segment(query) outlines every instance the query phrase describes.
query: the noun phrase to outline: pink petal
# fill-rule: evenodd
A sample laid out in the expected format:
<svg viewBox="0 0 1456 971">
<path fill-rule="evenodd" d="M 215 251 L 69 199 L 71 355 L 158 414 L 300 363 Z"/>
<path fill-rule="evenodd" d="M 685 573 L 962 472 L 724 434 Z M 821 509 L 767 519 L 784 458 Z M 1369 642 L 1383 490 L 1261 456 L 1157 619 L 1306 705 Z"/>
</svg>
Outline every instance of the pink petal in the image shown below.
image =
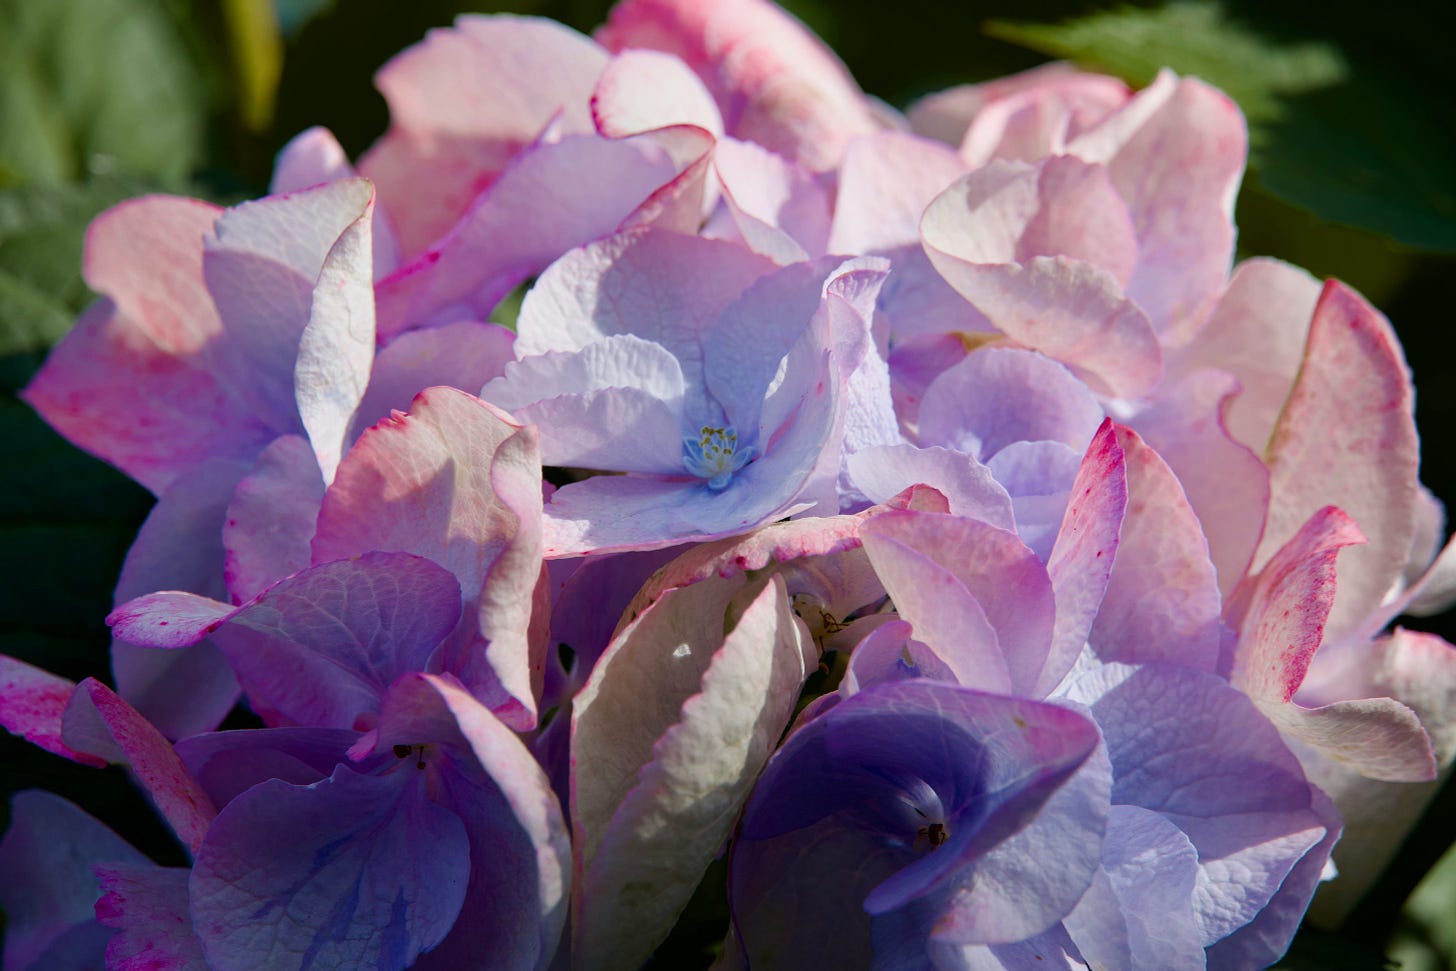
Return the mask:
<svg viewBox="0 0 1456 971">
<path fill-rule="evenodd" d="M 1238 106 L 1222 92 L 1197 79 L 1176 80 L 1166 73 L 1102 124 L 1070 143 L 1070 154 L 1107 165 L 1114 185 L 1127 202 L 1137 233 L 1139 261 L 1126 293 L 1145 310 L 1158 333 L 1173 344 L 1188 338 L 1207 317 L 1227 280 L 1234 247 L 1233 206 L 1247 154 L 1247 130 Z"/>
<path fill-rule="evenodd" d="M 1327 637 L 1327 621 L 1336 597 L 1336 556 L 1343 548 L 1361 543 L 1364 538 L 1353 520 L 1338 508 L 1331 506 L 1318 511 L 1265 565 L 1258 574 L 1247 579 L 1229 605 L 1229 621 L 1240 631 L 1230 678 L 1234 685 L 1258 700 L 1289 701 L 1300 687 L 1316 651 Z"/>
<path fill-rule="evenodd" d="M 1113 566 L 1129 496 L 1126 457 L 1113 421 L 1106 418 L 1089 445 L 1071 491 L 1071 496 L 1061 527 L 1046 565 L 1057 607 L 1052 645 L 1032 697 L 1043 698 L 1060 682 L 1081 654 L 1104 598 Z"/>
<path fill-rule="evenodd" d="M 0 726 L 49 752 L 83 764 L 99 767 L 106 764 L 104 759 L 73 749 L 62 740 L 62 716 L 76 687 L 74 683 L 5 655 L 0 655 Z"/>
<path fill-rule="evenodd" d="M 770 257 L 782 265 L 827 254 L 830 230 L 831 196 L 820 177 L 754 143 L 727 138 L 719 139 L 712 162 L 723 192 L 723 201 L 735 231 L 751 249 Z"/>
<path fill-rule="evenodd" d="M 630 47 L 649 48 L 676 54 L 694 70 L 717 100 L 729 135 L 759 143 L 777 153 L 819 170 L 834 167 L 850 137 L 880 128 L 871 105 L 836 56 L 801 24 L 772 3 L 750 0 L 729 5 L 696 3 L 691 0 L 631 0 L 613 7 L 607 24 L 597 30 L 597 38 L 613 52 Z"/>
<path fill-rule="evenodd" d="M 1118 440 L 1125 454 L 1128 499 L 1113 569 L 1089 642 L 1102 660 L 1133 663 L 1166 662 L 1211 671 L 1216 668 L 1219 656 L 1221 599 L 1203 531 L 1176 477 L 1164 462 L 1134 431 L 1118 426 Z"/>
<path fill-rule="evenodd" d="M 533 596 L 542 572 L 540 458 L 535 429 L 522 427 L 494 407 L 455 389 L 431 388 L 419 394 L 409 415 L 396 414 L 365 433 L 340 465 L 338 476 L 324 498 L 313 543 L 314 563 L 348 558 L 374 550 L 408 552 L 433 560 L 455 573 L 479 638 L 489 642 L 483 649 L 475 642 L 455 670 L 475 688 L 503 693 L 495 703 L 520 708 L 515 720 L 532 722 L 544 671 L 544 631 L 532 632 Z"/>
<path fill-rule="evenodd" d="M 165 868 L 147 864 L 122 864 L 108 863 L 94 868 L 104 894 L 96 903 L 97 918 L 103 925 L 121 931 L 108 942 L 106 953 L 107 968 L 117 971 L 195 971 L 206 966 L 200 942 L 193 931 L 189 907 L 188 882 L 191 870 L 187 868 Z"/>
<path fill-rule="evenodd" d="M 685 169 L 650 134 L 615 141 L 593 135 L 578 135 L 535 145 L 516 154 L 494 182 L 465 210 L 455 227 L 378 285 L 379 333 L 387 338 L 441 311 L 463 306 L 467 315 L 483 318 L 518 283 L 541 270 L 568 250 L 613 233 L 659 189 L 673 182 Z M 695 159 L 707 152 L 711 140 L 703 134 Z"/>
<path fill-rule="evenodd" d="M 1177 478 L 1201 524 L 1217 574 L 1220 590 L 1227 596 L 1248 571 L 1262 532 L 1269 499 L 1269 472 L 1257 454 L 1230 436 L 1225 417 L 1238 397 L 1233 377 L 1221 371 L 1202 370 L 1163 382 L 1154 397 L 1129 422 L 1159 453 Z"/>
<path fill-rule="evenodd" d="M 1262 455 L 1296 378 L 1304 352 L 1311 317 L 1320 293 L 1320 283 L 1304 271 L 1276 260 L 1260 258 L 1240 263 L 1208 321 L 1186 346 L 1174 351 L 1168 362 L 1169 375 L 1187 374 L 1202 368 L 1217 368 L 1236 377 L 1240 389 L 1227 407 L 1228 431 L 1235 440 Z"/>
<path fill-rule="evenodd" d="M 687 65 L 672 55 L 650 50 L 628 49 L 614 55 L 599 78 L 591 99 L 592 114 L 598 131 L 607 137 L 618 138 L 675 125 L 691 125 L 706 130 L 716 138 L 723 137 L 723 122 L 711 94 Z"/>
<path fill-rule="evenodd" d="M 376 75 L 376 84 L 390 106 L 391 129 L 359 162 L 361 172 L 375 182 L 385 208 L 395 216 L 403 257 L 412 259 L 445 234 L 518 151 L 533 141 L 553 118 L 564 135 L 592 131 L 589 98 L 608 55 L 591 40 L 557 23 L 540 18 L 461 16 L 453 29 L 433 29 L 424 41 L 395 56 Z"/>
<path fill-rule="evenodd" d="M 939 144 L 903 132 L 883 132 L 857 137 L 849 143 L 840 171 L 829 250 L 838 253 L 880 253 L 918 241 L 921 216 L 929 204 L 967 170 L 965 165 L 952 151 Z"/>
<path fill-rule="evenodd" d="M 159 495 L 187 468 L 212 456 L 249 458 L 276 434 L 266 417 L 255 414 L 244 391 L 246 369 L 226 351 L 221 322 L 203 281 L 202 241 L 221 211 L 207 203 L 153 195 L 121 204 L 98 217 L 87 232 L 85 271 L 88 286 L 106 297 L 92 305 L 55 349 L 22 396 L 71 442 L 113 464 Z"/>
<path fill-rule="evenodd" d="M 108 688 L 92 678 L 79 684 L 63 718 L 63 733 L 68 743 L 79 749 L 128 766 L 182 842 L 194 853 L 198 850 L 216 811 L 207 795 L 190 775 L 169 742 L 145 718 Z"/>
<path fill-rule="evenodd" d="M 1332 280 L 1324 289 L 1314 315 L 1299 378 L 1275 428 L 1266 457 L 1271 472 L 1269 520 L 1254 563 L 1261 566 L 1317 509 L 1334 503 L 1351 516 L 1369 541 L 1367 546 L 1344 555 L 1338 569 L 1338 590 L 1327 628 L 1326 639 L 1337 640 L 1377 609 L 1394 583 L 1402 576 L 1412 543 L 1419 492 L 1417 476 L 1419 458 L 1410 376 L 1397 340 L 1388 322 L 1353 291 Z"/>
</svg>

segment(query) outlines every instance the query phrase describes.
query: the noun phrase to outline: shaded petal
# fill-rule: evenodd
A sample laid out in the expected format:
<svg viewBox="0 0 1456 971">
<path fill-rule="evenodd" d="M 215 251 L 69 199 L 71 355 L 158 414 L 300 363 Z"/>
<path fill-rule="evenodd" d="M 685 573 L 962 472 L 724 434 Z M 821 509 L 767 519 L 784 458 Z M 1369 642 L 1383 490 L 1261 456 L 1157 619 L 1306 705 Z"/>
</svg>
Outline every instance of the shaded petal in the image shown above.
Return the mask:
<svg viewBox="0 0 1456 971">
<path fill-rule="evenodd" d="M 955 669 L 962 685 L 1023 695 L 1033 689 L 1045 662 L 1052 637 L 1055 609 L 1051 584 L 1042 563 L 1014 534 L 975 520 L 927 513 L 890 511 L 868 520 L 860 531 L 865 547 L 899 614 L 914 626 L 915 634 Z"/>
<path fill-rule="evenodd" d="M 215 459 L 200 465 L 178 480 L 165 494 L 149 514 L 126 557 L 113 599 L 118 605 L 158 590 L 181 590 L 220 601 L 229 598 L 223 571 L 227 552 L 222 541 L 228 507 L 239 481 L 249 472 L 249 464 Z M 237 701 L 240 689 L 225 659 L 210 645 L 204 644 L 178 651 L 154 651 L 136 647 L 121 639 L 112 639 L 112 668 L 119 693 L 169 738 L 179 738 L 216 728 Z"/>
<path fill-rule="evenodd" d="M 791 717 L 806 672 L 807 632 L 793 614 L 783 580 L 775 576 L 748 601 L 732 631 L 720 636 L 722 611 L 742 583 L 712 580 L 665 596 L 623 633 L 606 652 L 575 702 L 572 728 L 573 764 L 594 769 L 573 775 L 573 820 L 580 846 L 574 953 L 581 966 L 635 968 L 667 934 L 730 831 L 760 771 Z M 664 718 L 643 717 L 642 698 L 656 697 L 651 714 Z M 610 765 L 617 777 L 608 784 L 601 767 Z"/>
<path fill-rule="evenodd" d="M 224 570 L 227 588 L 236 604 L 251 600 L 276 581 L 305 569 L 311 562 L 310 544 L 325 488 L 312 446 L 303 438 L 291 435 L 278 438 L 263 451 L 252 471 L 239 482 L 228 505 L 221 537 L 226 551 Z"/>
<path fill-rule="evenodd" d="M 546 968 L 552 960 L 566 920 L 571 873 L 569 838 L 559 803 L 544 773 L 519 738 L 487 709 L 447 678 L 416 674 L 402 679 L 390 690 L 380 722 L 378 750 L 387 752 L 391 745 L 425 741 L 441 742 L 449 755 L 440 767 L 442 788 L 451 806 L 465 822 L 470 848 L 470 879 L 459 915 L 449 935 L 414 967 L 448 969 L 476 966 L 492 969 Z M 488 955 L 481 955 L 481 942 L 489 942 Z"/>
<path fill-rule="evenodd" d="M 715 148 L 713 165 L 723 192 L 723 205 L 734 230 L 750 248 L 784 265 L 801 260 L 816 258 L 830 252 L 858 252 L 862 250 L 831 250 L 828 246 L 832 198 L 821 177 L 752 142 L 723 137 Z M 713 235 L 723 227 L 714 223 L 706 234 Z"/>
<path fill-rule="evenodd" d="M 96 867 L 96 875 L 104 894 L 96 904 L 97 920 L 104 925 L 121 931 L 110 940 L 106 950 L 107 968 L 117 971 L 203 971 L 207 968 L 200 942 L 192 930 L 188 894 L 189 869 L 157 867 L 149 864 L 133 865 L 105 864 Z"/>
<path fill-rule="evenodd" d="M 388 685 L 401 675 L 425 669 L 426 662 L 460 619 L 460 588 L 453 574 L 427 559 L 406 554 L 370 553 L 353 559 L 324 564 L 282 581 L 211 630 L 212 640 L 229 659 L 253 705 L 264 718 L 318 727 L 359 728 L 372 722 Z"/>
<path fill-rule="evenodd" d="M 403 762 L 391 776 L 363 776 L 342 765 L 327 779 L 305 788 L 271 779 L 234 798 L 218 816 L 199 851 L 191 880 L 191 914 L 211 967 L 220 970 L 265 967 L 285 969 L 318 965 L 403 969 L 445 937 L 460 910 L 469 870 L 469 845 L 461 817 L 427 799 L 412 766 Z"/>
<path fill-rule="evenodd" d="M 143 864 L 145 857 L 97 820 L 67 800 L 43 790 L 26 790 L 15 793 L 10 801 L 10 824 L 0 845 L 0 905 L 6 914 L 4 964 L 7 969 L 46 971 L 77 971 L 98 966 L 111 934 L 95 926 L 93 908 L 101 892 L 90 866 L 107 862 Z M 66 939 L 87 945 L 71 964 L 58 961 L 56 944 Z"/>
</svg>

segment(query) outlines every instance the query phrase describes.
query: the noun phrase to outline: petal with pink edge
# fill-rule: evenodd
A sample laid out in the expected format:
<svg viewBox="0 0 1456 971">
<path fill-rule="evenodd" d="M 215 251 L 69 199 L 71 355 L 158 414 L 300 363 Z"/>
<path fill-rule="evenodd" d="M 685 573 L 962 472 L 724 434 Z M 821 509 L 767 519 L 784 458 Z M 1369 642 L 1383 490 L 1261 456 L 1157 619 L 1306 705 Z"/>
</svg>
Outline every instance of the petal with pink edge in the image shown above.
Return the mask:
<svg viewBox="0 0 1456 971">
<path fill-rule="evenodd" d="M 1111 418 L 1102 423 L 1088 448 L 1075 479 L 1062 523 L 1046 565 L 1057 607 L 1052 646 L 1032 697 L 1044 697 L 1063 679 L 1082 652 L 1101 605 L 1114 564 L 1129 497 L 1125 454 Z"/>
<path fill-rule="evenodd" d="M 1087 639 L 1101 660 L 1134 663 L 1165 662 L 1212 672 L 1218 665 L 1221 636 L 1220 619 L 1222 602 L 1204 533 L 1178 481 L 1161 457 L 1129 429 L 1115 425 L 1125 459 L 1127 499 L 1116 556 L 1098 614 Z"/>
<path fill-rule="evenodd" d="M 1228 620 L 1239 630 L 1230 682 L 1256 699 L 1279 702 L 1291 700 L 1302 684 L 1316 651 L 1325 640 L 1328 617 L 1337 594 L 1336 558 L 1342 549 L 1361 544 L 1365 539 L 1353 520 L 1337 507 L 1329 506 L 1315 513 L 1255 576 L 1249 577 L 1230 603 Z"/>
<path fill-rule="evenodd" d="M 792 610 L 783 579 L 745 588 L 743 581 L 708 581 L 670 593 L 625 629 L 604 655 L 574 706 L 572 741 L 574 766 L 614 766 L 610 777 L 596 771 L 572 773 L 573 824 L 578 836 L 578 890 L 574 898 L 574 955 L 583 968 L 635 968 L 666 935 L 730 831 L 760 771 L 788 722 L 805 675 L 810 639 Z M 723 635 L 723 615 L 731 599 L 743 606 L 735 626 Z"/>
<path fill-rule="evenodd" d="M 8 656 L 0 655 L 0 726 L 49 752 L 83 764 L 99 767 L 106 764 L 105 759 L 72 749 L 62 739 L 62 717 L 76 686 L 72 682 Z"/>
<path fill-rule="evenodd" d="M 211 801 L 187 771 L 171 745 L 145 718 L 108 688 L 92 678 L 79 684 L 63 717 L 63 738 L 72 748 L 127 765 L 184 845 L 196 853 L 216 813 Z"/>
<path fill-rule="evenodd" d="M 542 570 L 540 455 L 535 429 L 520 426 L 498 409 L 456 389 L 432 388 L 420 393 L 409 415 L 395 415 L 366 432 L 340 465 L 339 473 L 324 498 L 313 543 L 314 563 L 350 558 L 374 550 L 408 552 L 434 561 L 456 574 L 465 604 L 461 642 L 442 659 L 446 669 L 458 674 L 474 690 L 491 692 L 491 705 L 511 707 L 522 727 L 535 721 L 535 700 L 544 676 L 545 630 L 533 630 L 533 598 Z"/>
<path fill-rule="evenodd" d="M 198 971 L 207 967 L 200 942 L 192 930 L 188 893 L 190 870 L 183 868 L 163 868 L 147 864 L 135 865 L 108 863 L 94 868 L 104 894 L 95 906 L 98 922 L 119 931 L 110 941 L 106 950 L 107 968 L 116 971 Z"/>
<path fill-rule="evenodd" d="M 203 283 L 202 241 L 222 211 L 206 203 L 154 195 L 124 203 L 98 216 L 87 233 L 85 274 L 88 286 L 105 297 L 92 305 L 55 349 L 21 396 L 74 444 L 114 465 L 160 496 L 187 469 L 213 456 L 248 459 L 277 434 L 270 411 L 253 407 L 246 365 L 231 352 L 215 307 Z"/>
<path fill-rule="evenodd" d="M 1412 543 L 1419 492 L 1417 475 L 1419 458 L 1410 375 L 1390 323 L 1355 293 L 1333 280 L 1325 286 L 1313 318 L 1299 378 L 1274 429 L 1266 457 L 1271 472 L 1269 517 L 1254 563 L 1260 568 L 1301 526 L 1310 515 L 1325 505 L 1336 504 L 1355 520 L 1369 544 L 1344 556 L 1338 568 L 1338 588 L 1325 635 L 1333 641 L 1356 628 L 1366 616 L 1376 610 L 1404 569 Z"/>
</svg>

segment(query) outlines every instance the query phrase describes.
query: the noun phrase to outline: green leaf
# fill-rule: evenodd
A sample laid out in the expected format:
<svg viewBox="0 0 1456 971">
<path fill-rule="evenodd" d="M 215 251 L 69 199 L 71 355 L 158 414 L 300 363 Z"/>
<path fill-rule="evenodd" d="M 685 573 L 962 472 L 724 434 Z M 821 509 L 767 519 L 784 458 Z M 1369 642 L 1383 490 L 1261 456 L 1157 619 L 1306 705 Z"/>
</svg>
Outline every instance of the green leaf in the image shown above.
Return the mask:
<svg viewBox="0 0 1456 971">
<path fill-rule="evenodd" d="M 1408 245 L 1456 253 L 1456 137 L 1440 115 L 1441 105 L 1394 61 L 1384 63 L 1327 39 L 1280 41 L 1280 25 L 1231 16 L 1221 4 L 1207 0 L 1182 0 L 1157 8 L 1117 8 L 1053 25 L 993 21 L 985 27 L 992 36 L 1145 85 L 1162 65 L 1205 80 L 1225 90 L 1241 107 L 1250 123 L 1251 163 L 1266 190 L 1322 218 L 1380 232 Z"/>
<path fill-rule="evenodd" d="M 115 168 L 172 181 L 189 174 L 199 158 L 205 117 L 205 92 L 172 23 L 155 0 L 0 0 L 0 137 L 0 184 L 34 181 L 56 183 Z"/>
<path fill-rule="evenodd" d="M 1456 846 L 1449 850 L 1426 876 L 1407 900 L 1400 925 L 1389 947 L 1391 957 L 1403 971 L 1445 971 L 1456 966 L 1456 922 L 1452 919 L 1456 912 Z"/>
</svg>

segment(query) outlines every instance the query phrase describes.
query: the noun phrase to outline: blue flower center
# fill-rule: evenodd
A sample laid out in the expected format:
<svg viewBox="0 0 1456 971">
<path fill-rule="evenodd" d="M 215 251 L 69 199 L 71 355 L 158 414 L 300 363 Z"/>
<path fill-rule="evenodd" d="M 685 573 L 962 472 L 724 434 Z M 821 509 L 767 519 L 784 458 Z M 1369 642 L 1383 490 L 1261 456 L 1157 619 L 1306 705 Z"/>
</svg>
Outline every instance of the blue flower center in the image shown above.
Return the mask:
<svg viewBox="0 0 1456 971">
<path fill-rule="evenodd" d="M 720 491 L 728 486 L 734 473 L 744 467 L 754 456 L 755 449 L 751 446 L 739 447 L 737 433 L 732 423 L 719 426 L 703 425 L 696 436 L 685 436 L 684 441 L 684 466 L 692 474 L 707 480 L 707 485 L 711 490 Z"/>
</svg>

